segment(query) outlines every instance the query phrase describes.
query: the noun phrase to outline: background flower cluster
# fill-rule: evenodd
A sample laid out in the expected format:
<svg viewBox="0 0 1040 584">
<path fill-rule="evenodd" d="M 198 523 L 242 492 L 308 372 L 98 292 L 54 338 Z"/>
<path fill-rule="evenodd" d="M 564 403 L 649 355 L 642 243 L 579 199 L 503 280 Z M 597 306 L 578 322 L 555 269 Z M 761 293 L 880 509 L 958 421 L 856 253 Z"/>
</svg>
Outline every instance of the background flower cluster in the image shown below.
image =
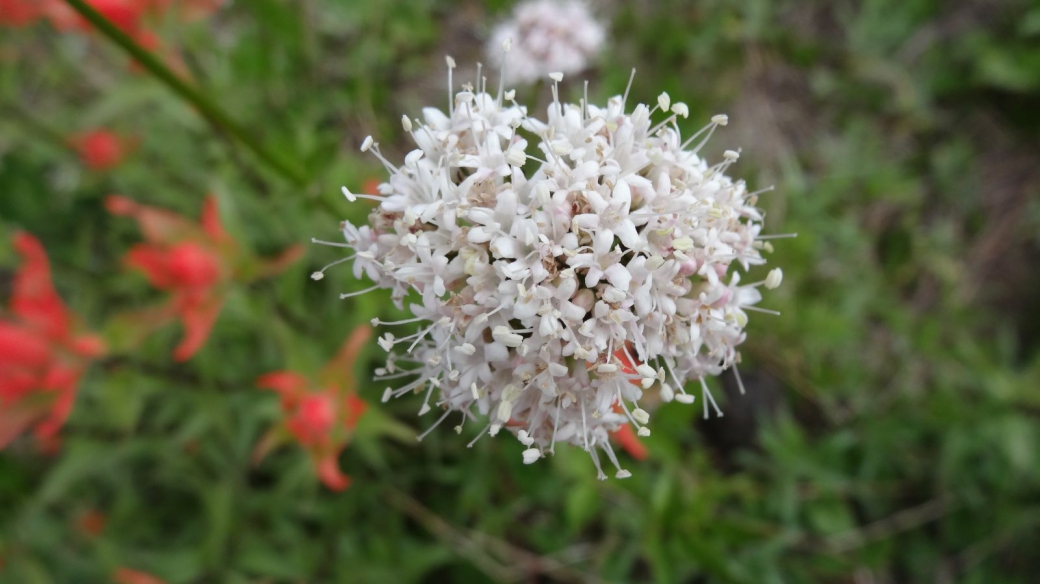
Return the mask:
<svg viewBox="0 0 1040 584">
<path fill-rule="evenodd" d="M 386 359 L 368 323 L 406 320 L 385 290 L 339 299 L 370 286 L 345 269 L 329 269 L 320 283 L 309 276 L 346 252 L 310 240 L 341 241 L 340 220 L 362 225 L 373 207 L 338 195 L 340 186 L 375 194 L 387 171 L 360 148 L 366 135 L 378 136 L 382 154 L 400 163 L 413 147 L 399 118 L 422 118 L 424 106 L 445 107 L 444 54 L 455 56 L 455 87 L 497 78 L 498 24 L 524 12 L 511 2 L 158 1 L 89 0 L 140 53 L 132 54 L 62 0 L 0 0 L 0 582 L 521 582 L 1030 582 L 1037 570 L 1040 474 L 1040 331 L 1038 309 L 1040 123 L 1034 104 L 1040 97 L 1039 11 L 1025 2 L 725 2 L 589 3 L 578 36 L 552 30 L 513 39 L 512 52 L 548 47 L 587 59 L 561 86 L 564 100 L 598 103 L 622 93 L 635 66 L 631 101 L 654 104 L 663 90 L 690 110 L 679 126 L 687 136 L 720 111 L 730 118 L 703 151 L 711 161 L 740 146 L 740 173 L 754 188 L 776 185 L 761 201 L 765 233 L 798 232 L 798 238 L 771 242 L 785 280 L 762 304 L 783 314 L 750 319 L 740 365 L 746 396 L 727 373 L 713 392 L 725 416 L 704 421 L 700 407 L 663 407 L 654 414 L 652 436 L 613 435 L 631 479 L 599 482 L 581 449 L 567 449 L 528 467 L 516 440 L 479 440 L 476 423 L 457 436 L 447 424 L 417 444 L 419 396 L 380 403 L 386 384 L 370 381 Z M 517 87 L 517 99 L 543 115 L 552 99 L 547 73 L 572 65 L 555 65 Z M 398 339 L 415 330 L 391 326 Z"/>
</svg>

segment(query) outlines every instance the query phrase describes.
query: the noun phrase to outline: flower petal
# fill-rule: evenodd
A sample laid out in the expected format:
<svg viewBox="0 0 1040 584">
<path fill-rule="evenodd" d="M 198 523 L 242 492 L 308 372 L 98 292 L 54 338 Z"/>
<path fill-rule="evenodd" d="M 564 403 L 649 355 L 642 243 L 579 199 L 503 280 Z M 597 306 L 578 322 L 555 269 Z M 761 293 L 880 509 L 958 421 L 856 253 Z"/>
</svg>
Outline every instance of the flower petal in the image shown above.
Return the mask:
<svg viewBox="0 0 1040 584">
<path fill-rule="evenodd" d="M 157 246 L 146 244 L 138 244 L 131 247 L 124 260 L 127 265 L 143 272 L 152 286 L 162 289 L 174 287 L 176 280 L 170 272 L 170 253 L 165 249 Z"/>
<path fill-rule="evenodd" d="M 64 338 L 68 334 L 69 324 L 69 317 L 62 301 L 55 291 L 52 285 L 48 260 L 43 247 L 37 239 L 26 233 L 18 233 L 14 239 L 15 247 L 22 256 L 24 263 L 16 274 L 11 301 L 11 310 L 24 321 L 41 328 L 54 339 Z"/>
<path fill-rule="evenodd" d="M 261 260 L 261 264 L 257 274 L 257 278 L 268 278 L 274 276 L 283 272 L 291 265 L 303 257 L 305 249 L 302 245 L 296 244 L 287 248 L 280 254 L 272 258 L 265 260 Z"/>
<path fill-rule="evenodd" d="M 338 492 L 344 490 L 349 487 L 351 481 L 347 475 L 343 474 L 338 465 L 338 461 L 335 453 L 330 453 L 321 457 L 316 461 L 318 478 L 331 490 Z"/>
<path fill-rule="evenodd" d="M 309 380 L 301 374 L 290 371 L 276 371 L 260 376 L 255 382 L 258 388 L 274 390 L 281 396 L 283 408 L 291 408 L 298 400 L 306 390 L 309 384 Z"/>
<path fill-rule="evenodd" d="M 225 230 L 220 219 L 219 210 L 216 198 L 212 195 L 208 195 L 205 200 L 202 208 L 200 220 L 203 229 L 212 241 L 219 242 L 229 241 L 230 237 Z"/>
<path fill-rule="evenodd" d="M 322 372 L 321 381 L 325 384 L 334 384 L 345 391 L 354 392 L 357 388 L 357 383 L 353 372 L 356 361 L 372 334 L 372 329 L 368 324 L 355 327 L 336 355 L 325 367 Z"/>
<path fill-rule="evenodd" d="M 198 302 L 191 301 L 178 303 L 178 310 L 184 329 L 184 336 L 179 345 L 175 348 L 173 356 L 176 361 L 185 361 L 192 357 L 202 346 L 207 339 L 223 305 L 224 298 L 214 296 Z"/>
<path fill-rule="evenodd" d="M 176 243 L 188 238 L 199 238 L 200 230 L 196 225 L 179 215 L 162 209 L 141 205 L 128 198 L 116 195 L 109 195 L 105 201 L 106 210 L 115 215 L 131 217 L 138 221 L 144 237 L 152 243 Z"/>
<path fill-rule="evenodd" d="M 343 423 L 348 429 L 352 431 L 356 428 L 359 421 L 368 408 L 368 404 L 363 400 L 354 392 L 350 392 L 345 397 L 343 403 Z"/>
<path fill-rule="evenodd" d="M 0 321 L 0 368 L 8 365 L 22 367 L 40 367 L 47 363 L 52 357 L 51 349 L 47 339 L 34 331 L 7 321 Z"/>
</svg>

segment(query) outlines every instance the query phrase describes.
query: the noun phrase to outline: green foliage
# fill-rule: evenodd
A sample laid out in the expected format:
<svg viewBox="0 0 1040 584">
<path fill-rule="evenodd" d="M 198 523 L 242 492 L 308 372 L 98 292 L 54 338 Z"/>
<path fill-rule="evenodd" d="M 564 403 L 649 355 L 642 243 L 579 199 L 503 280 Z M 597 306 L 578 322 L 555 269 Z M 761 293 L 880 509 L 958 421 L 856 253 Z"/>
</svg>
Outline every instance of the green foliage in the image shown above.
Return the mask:
<svg viewBox="0 0 1040 584">
<path fill-rule="evenodd" d="M 1040 545 L 1040 365 L 1036 267 L 1040 254 L 1040 109 L 1040 11 L 1021 2 L 934 2 L 666 2 L 617 5 L 608 49 L 589 76 L 596 100 L 621 92 L 635 66 L 634 98 L 650 102 L 662 89 L 691 106 L 690 129 L 722 110 L 733 119 L 706 150 L 744 146 L 739 168 L 753 186 L 776 185 L 761 198 L 770 232 L 800 234 L 773 242 L 786 280 L 765 302 L 784 316 L 754 315 L 741 369 L 749 395 L 725 392 L 726 418 L 701 421 L 698 412 L 672 403 L 655 412 L 649 461 L 627 461 L 632 479 L 598 483 L 585 452 L 562 448 L 543 464 L 523 466 L 520 443 L 501 436 L 466 447 L 478 428 L 436 431 L 418 445 L 413 436 L 430 423 L 410 398 L 379 404 L 382 386 L 368 381 L 381 351 L 368 347 L 357 375 L 370 410 L 340 462 L 354 484 L 341 494 L 323 489 L 302 450 L 288 445 L 253 463 L 254 444 L 280 416 L 275 395 L 254 388 L 255 377 L 274 370 L 317 371 L 356 326 L 396 314 L 384 293 L 340 301 L 338 293 L 364 288 L 347 269 L 331 270 L 320 284 L 306 276 L 339 256 L 335 248 L 311 246 L 305 260 L 277 278 L 235 288 L 205 348 L 186 365 L 171 362 L 177 324 L 93 366 L 84 381 L 59 454 L 43 456 L 27 438 L 0 452 L 0 583 L 104 582 L 120 565 L 147 571 L 169 582 L 479 582 L 483 581 L 732 582 L 1031 582 L 1040 567 L 1033 551 Z M 301 187 L 283 179 L 149 76 L 128 70 L 124 55 L 97 35 L 60 35 L 46 26 L 3 30 L 0 50 L 0 239 L 25 229 L 45 242 L 61 296 L 95 330 L 124 310 L 152 305 L 162 296 L 121 268 L 121 257 L 140 237 L 136 227 L 103 211 L 102 197 L 114 192 L 194 217 L 206 193 L 214 193 L 231 236 L 264 256 L 313 237 L 336 240 L 339 219 L 362 220 L 368 207 L 343 201 L 337 188 L 384 176 L 378 164 L 356 151 L 365 134 L 377 135 L 391 158 L 407 151 L 398 119 L 424 105 L 444 105 L 443 53 L 475 61 L 488 20 L 508 12 L 508 3 L 237 1 L 206 21 L 164 24 L 159 35 L 178 50 L 203 92 L 277 154 L 306 167 L 309 183 Z M 86 171 L 63 141 L 65 135 L 99 126 L 136 136 L 140 144 L 125 163 L 108 173 Z M 89 509 L 106 516 L 101 534 L 89 534 L 78 522 Z M 17 259 L 1 244 L 0 292 Z"/>
</svg>

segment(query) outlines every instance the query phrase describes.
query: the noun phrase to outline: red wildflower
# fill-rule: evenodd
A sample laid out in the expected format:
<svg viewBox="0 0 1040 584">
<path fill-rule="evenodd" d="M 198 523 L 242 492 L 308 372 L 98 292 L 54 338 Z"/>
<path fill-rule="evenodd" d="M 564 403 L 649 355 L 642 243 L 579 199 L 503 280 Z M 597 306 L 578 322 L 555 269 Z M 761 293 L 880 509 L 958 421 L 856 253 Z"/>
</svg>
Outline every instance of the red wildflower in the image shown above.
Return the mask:
<svg viewBox="0 0 1040 584">
<path fill-rule="evenodd" d="M 74 403 L 79 379 L 91 360 L 104 352 L 104 344 L 98 337 L 88 334 L 79 334 L 73 325 L 73 319 L 51 285 L 49 264 L 44 249 L 37 239 L 25 233 L 15 235 L 14 245 L 25 261 L 16 275 L 8 314 L 0 312 L 0 448 L 6 446 L 12 439 L 30 426 L 34 426 L 34 433 L 40 441 L 52 441 L 70 413 Z"/>
<path fill-rule="evenodd" d="M 122 567 L 117 569 L 113 577 L 114 584 L 166 584 L 163 580 L 152 575 L 141 571 L 135 570 L 128 568 Z"/>
<path fill-rule="evenodd" d="M 79 152 L 81 159 L 86 167 L 91 170 L 102 171 L 110 169 L 120 164 L 125 157 L 128 144 L 124 139 L 114 133 L 104 129 L 98 129 L 73 136 L 70 141 L 74 148 Z"/>
<path fill-rule="evenodd" d="M 106 199 L 106 208 L 115 215 L 132 217 L 138 221 L 147 242 L 131 247 L 126 257 L 128 265 L 143 272 L 153 286 L 171 292 L 171 300 L 158 310 L 149 312 L 145 320 L 150 320 L 149 326 L 159 326 L 179 318 L 184 328 L 184 337 L 174 351 L 174 358 L 179 361 L 188 360 L 204 344 L 221 309 L 230 286 L 235 282 L 246 282 L 278 274 L 302 256 L 302 246 L 292 246 L 272 260 L 264 261 L 244 252 L 223 228 L 219 218 L 216 200 L 211 196 L 204 202 L 200 222 L 195 223 L 171 212 L 138 204 L 124 197 L 113 195 Z"/>
<path fill-rule="evenodd" d="M 363 326 L 356 329 L 346 341 L 335 358 L 326 366 L 315 381 L 293 371 L 280 371 L 267 374 L 257 379 L 257 387 L 274 390 L 281 396 L 281 404 L 285 420 L 258 444 L 253 458 L 258 461 L 272 448 L 289 437 L 293 438 L 311 454 L 317 476 L 331 490 L 340 491 L 348 487 L 351 480 L 339 470 L 338 457 L 349 441 L 367 406 L 357 395 L 355 378 L 351 374 L 358 355 L 371 334 L 371 327 Z"/>
</svg>

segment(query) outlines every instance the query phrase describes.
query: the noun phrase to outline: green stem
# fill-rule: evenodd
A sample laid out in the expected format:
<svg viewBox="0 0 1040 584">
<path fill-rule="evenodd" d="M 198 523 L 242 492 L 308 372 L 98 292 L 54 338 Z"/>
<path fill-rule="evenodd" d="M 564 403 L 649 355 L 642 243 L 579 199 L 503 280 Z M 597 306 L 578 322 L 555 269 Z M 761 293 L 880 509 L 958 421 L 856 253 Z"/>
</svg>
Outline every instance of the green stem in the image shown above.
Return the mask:
<svg viewBox="0 0 1040 584">
<path fill-rule="evenodd" d="M 237 123 L 216 104 L 169 69 L 163 62 L 100 14 L 84 0 L 64 0 L 76 11 L 103 34 L 118 45 L 146 69 L 182 98 L 191 103 L 210 124 L 230 135 L 250 150 L 259 158 L 290 180 L 300 185 L 307 184 L 307 175 L 295 161 L 287 159 L 266 148 L 242 126 Z"/>
</svg>

